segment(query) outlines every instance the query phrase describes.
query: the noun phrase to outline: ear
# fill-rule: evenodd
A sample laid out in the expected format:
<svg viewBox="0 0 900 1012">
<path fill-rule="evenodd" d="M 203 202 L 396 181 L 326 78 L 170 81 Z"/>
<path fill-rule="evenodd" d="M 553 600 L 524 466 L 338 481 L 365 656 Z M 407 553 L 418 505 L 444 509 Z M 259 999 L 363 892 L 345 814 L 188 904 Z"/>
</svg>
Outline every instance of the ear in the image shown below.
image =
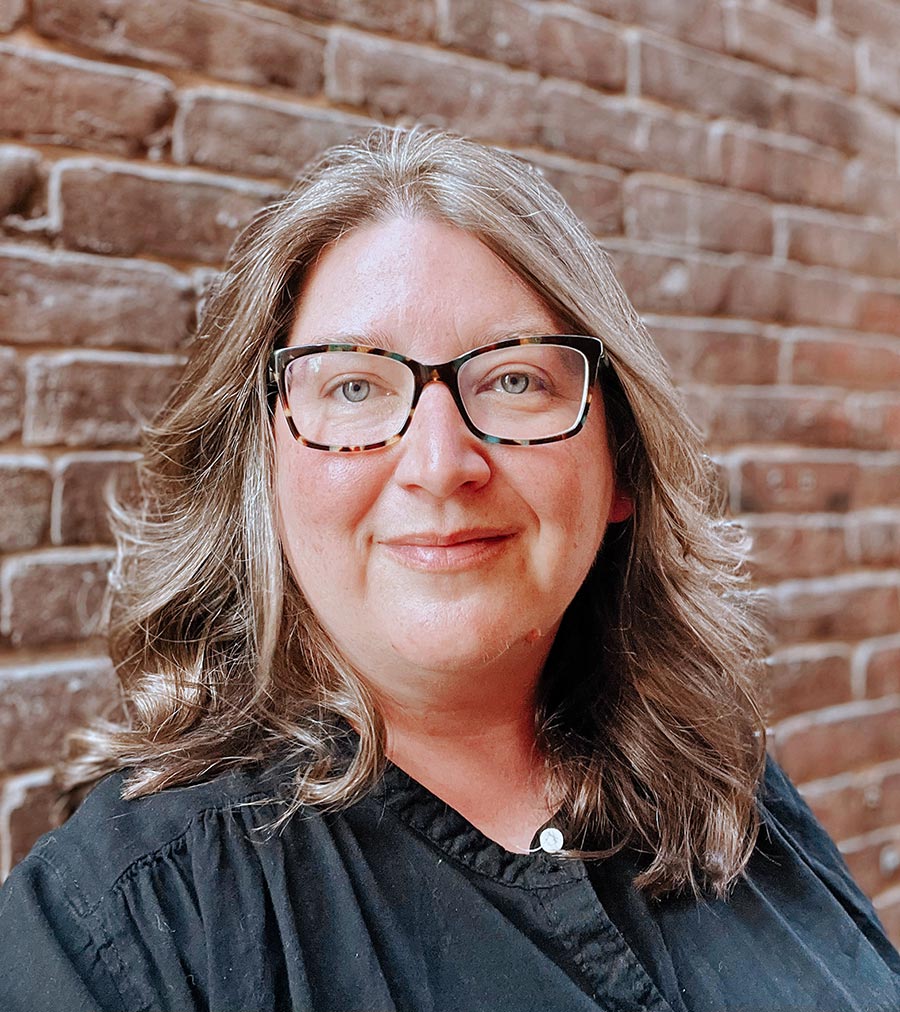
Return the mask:
<svg viewBox="0 0 900 1012">
<path fill-rule="evenodd" d="M 613 496 L 607 521 L 609 523 L 614 523 L 623 521 L 627 519 L 633 514 L 634 508 L 634 504 L 632 498 L 623 492 L 616 488 Z"/>
</svg>

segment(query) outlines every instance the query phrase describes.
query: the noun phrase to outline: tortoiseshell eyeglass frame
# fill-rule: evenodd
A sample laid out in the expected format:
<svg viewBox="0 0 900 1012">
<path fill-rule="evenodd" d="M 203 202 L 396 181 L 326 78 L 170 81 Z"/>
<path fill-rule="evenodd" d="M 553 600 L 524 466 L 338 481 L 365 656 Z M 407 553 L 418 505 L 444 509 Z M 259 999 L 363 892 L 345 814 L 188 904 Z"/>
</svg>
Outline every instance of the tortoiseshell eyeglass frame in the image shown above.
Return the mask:
<svg viewBox="0 0 900 1012">
<path fill-rule="evenodd" d="M 433 382 L 441 382 L 447 386 L 468 429 L 479 439 L 487 443 L 526 446 L 544 444 L 571 438 L 583 428 L 589 411 L 593 389 L 601 366 L 609 366 L 609 360 L 601 339 L 593 336 L 565 334 L 508 339 L 478 347 L 452 360 L 438 364 L 424 364 L 400 354 L 371 346 L 347 344 L 324 344 L 276 348 L 270 358 L 268 376 L 271 391 L 278 395 L 290 433 L 295 440 L 306 446 L 324 451 L 345 453 L 366 451 L 389 446 L 400 440 L 409 427 L 424 387 Z M 310 441 L 300 434 L 292 420 L 285 382 L 285 372 L 289 363 L 301 357 L 325 352 L 355 352 L 389 358 L 405 364 L 413 373 L 415 385 L 409 413 L 399 431 L 387 439 L 363 445 L 329 445 Z M 517 439 L 498 437 L 480 430 L 470 418 L 463 402 L 458 383 L 458 373 L 462 366 L 476 356 L 498 349 L 541 344 L 575 348 L 585 356 L 588 372 L 583 402 L 577 421 L 564 432 L 536 439 Z"/>
</svg>

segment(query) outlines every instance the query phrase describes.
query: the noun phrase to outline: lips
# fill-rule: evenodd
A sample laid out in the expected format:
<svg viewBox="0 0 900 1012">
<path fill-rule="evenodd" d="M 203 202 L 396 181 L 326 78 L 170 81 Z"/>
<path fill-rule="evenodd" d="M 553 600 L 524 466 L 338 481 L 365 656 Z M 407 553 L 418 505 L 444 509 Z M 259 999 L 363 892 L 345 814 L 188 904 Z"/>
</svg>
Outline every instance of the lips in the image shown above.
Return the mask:
<svg viewBox="0 0 900 1012">
<path fill-rule="evenodd" d="M 474 527 L 447 533 L 441 533 L 432 531 L 406 534 L 382 540 L 383 545 L 402 546 L 446 547 L 458 545 L 473 541 L 483 541 L 503 538 L 511 536 L 512 530 L 483 527 Z"/>
<path fill-rule="evenodd" d="M 405 534 L 381 540 L 381 544 L 389 555 L 402 564 L 410 568 L 435 572 L 448 572 L 470 569 L 494 560 L 505 551 L 514 536 L 514 531 L 489 527 L 477 527 L 448 532 L 427 531 Z"/>
</svg>

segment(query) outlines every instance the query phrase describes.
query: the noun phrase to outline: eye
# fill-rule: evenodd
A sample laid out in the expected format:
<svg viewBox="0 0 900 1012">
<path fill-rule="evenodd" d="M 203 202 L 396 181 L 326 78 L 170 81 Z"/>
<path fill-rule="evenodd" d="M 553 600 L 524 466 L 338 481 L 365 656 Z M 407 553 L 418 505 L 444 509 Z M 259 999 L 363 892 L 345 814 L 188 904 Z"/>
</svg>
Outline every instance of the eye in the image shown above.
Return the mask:
<svg viewBox="0 0 900 1012">
<path fill-rule="evenodd" d="M 533 380 L 527 374 L 509 372 L 511 373 L 505 373 L 499 377 L 499 386 L 505 393 L 516 394 L 524 393 L 532 384 Z"/>
<path fill-rule="evenodd" d="M 357 403 L 364 401 L 369 396 L 370 390 L 370 385 L 367 380 L 359 379 L 346 380 L 341 384 L 340 389 L 341 393 L 348 402 Z"/>
</svg>

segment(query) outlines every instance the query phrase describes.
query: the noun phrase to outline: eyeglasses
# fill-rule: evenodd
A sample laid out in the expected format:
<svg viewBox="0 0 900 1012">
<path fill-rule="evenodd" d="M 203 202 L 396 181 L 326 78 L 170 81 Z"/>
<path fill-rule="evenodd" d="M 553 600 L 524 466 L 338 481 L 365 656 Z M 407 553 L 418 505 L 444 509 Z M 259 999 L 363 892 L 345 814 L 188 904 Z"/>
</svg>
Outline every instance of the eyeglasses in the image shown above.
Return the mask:
<svg viewBox="0 0 900 1012">
<path fill-rule="evenodd" d="M 438 381 L 446 384 L 468 429 L 484 442 L 527 446 L 570 438 L 583 428 L 590 405 L 592 388 L 601 367 L 609 362 L 601 339 L 582 335 L 552 335 L 505 340 L 480 347 L 442 364 L 425 364 L 384 349 L 346 344 L 332 344 L 279 348 L 270 356 L 269 379 L 279 397 L 290 432 L 296 440 L 310 447 L 331 452 L 358 452 L 387 446 L 399 440 L 408 428 L 425 385 Z"/>
</svg>

